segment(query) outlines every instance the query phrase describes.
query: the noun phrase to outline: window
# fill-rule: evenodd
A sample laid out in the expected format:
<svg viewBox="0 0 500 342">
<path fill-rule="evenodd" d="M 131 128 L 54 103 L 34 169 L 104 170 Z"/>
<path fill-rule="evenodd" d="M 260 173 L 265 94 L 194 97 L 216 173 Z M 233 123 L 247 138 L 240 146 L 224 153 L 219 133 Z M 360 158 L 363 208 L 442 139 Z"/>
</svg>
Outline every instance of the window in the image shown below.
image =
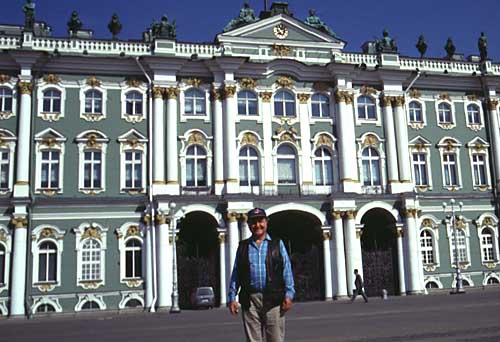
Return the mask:
<svg viewBox="0 0 500 342">
<path fill-rule="evenodd" d="M 83 168 L 84 176 L 84 182 L 83 186 L 87 189 L 94 189 L 92 188 L 100 189 L 102 186 L 102 151 L 93 151 L 89 150 L 84 152 Z"/>
<path fill-rule="evenodd" d="M 323 94 L 313 94 L 311 98 L 311 102 L 312 116 L 314 117 L 318 117 L 323 118 L 330 117 L 329 100 L 328 96 L 327 96 Z"/>
<path fill-rule="evenodd" d="M 101 280 L 101 249 L 99 240 L 89 238 L 85 241 L 82 247 L 82 257 L 81 261 L 82 273 L 82 280 L 86 281 L 90 281 Z"/>
<path fill-rule="evenodd" d="M 38 306 L 36 312 L 39 313 L 43 313 L 56 312 L 56 310 L 53 305 L 47 304 L 42 304 Z"/>
<path fill-rule="evenodd" d="M 427 170 L 426 154 L 424 153 L 414 153 L 412 154 L 413 162 L 413 166 L 415 185 L 418 186 L 424 186 L 428 185 Z"/>
<path fill-rule="evenodd" d="M 142 243 L 137 239 L 132 238 L 126 242 L 125 251 L 126 271 L 125 278 L 142 278 Z"/>
<path fill-rule="evenodd" d="M 474 104 L 469 104 L 467 107 L 467 114 L 468 124 L 471 125 L 480 125 L 482 124 L 481 120 L 480 111 L 478 106 Z"/>
<path fill-rule="evenodd" d="M 332 155 L 329 149 L 325 148 L 326 147 L 321 147 L 316 150 L 314 159 L 315 173 L 315 179 L 316 185 L 333 185 L 333 170 Z"/>
<path fill-rule="evenodd" d="M 472 154 L 472 160 L 473 176 L 474 186 L 486 186 L 488 183 L 486 173 L 486 165 L 485 158 L 484 154 L 479 154 L 476 153 Z"/>
<path fill-rule="evenodd" d="M 279 90 L 281 91 L 277 91 L 274 97 L 274 116 L 295 116 L 295 99 L 293 95 L 287 91 L 283 90 Z"/>
<path fill-rule="evenodd" d="M 4 245 L 0 243 L 0 285 L 6 284 L 5 283 L 5 279 L 6 261 L 6 250 Z"/>
<path fill-rule="evenodd" d="M 10 181 L 9 183 L 10 166 L 9 168 L 10 151 L 5 149 L 0 149 L 0 190 L 9 189 Z"/>
<path fill-rule="evenodd" d="M 362 152 L 362 161 L 363 183 L 366 186 L 376 186 L 381 185 L 380 163 L 379 162 L 380 160 L 378 152 L 372 147 L 366 147 Z"/>
<path fill-rule="evenodd" d="M 434 260 L 433 239 L 432 234 L 431 232 L 427 230 L 423 230 L 420 235 L 420 241 L 422 257 L 422 262 L 424 265 L 429 264 L 434 264 Z"/>
<path fill-rule="evenodd" d="M 415 123 L 421 123 L 423 122 L 422 105 L 419 103 L 415 101 L 411 101 L 409 104 L 409 121 Z"/>
<path fill-rule="evenodd" d="M 458 180 L 457 166 L 456 159 L 456 155 L 453 153 L 444 153 L 443 156 L 443 166 L 444 182 L 445 186 L 455 186 L 459 185 Z"/>
<path fill-rule="evenodd" d="M 257 98 L 256 94 L 250 91 L 244 90 L 246 91 L 242 91 L 238 92 L 237 98 L 238 104 L 238 114 L 241 115 L 257 115 L 257 107 L 258 105 Z"/>
<path fill-rule="evenodd" d="M 193 145 L 187 148 L 186 155 L 186 185 L 192 187 L 207 186 L 207 159 L 206 152 L 202 146 L 198 145 Z"/>
<path fill-rule="evenodd" d="M 456 244 L 458 247 L 457 251 L 458 255 L 458 259 L 459 263 L 468 261 L 467 254 L 467 250 L 466 237 L 465 233 L 463 229 L 457 229 L 456 232 L 456 238 L 453 232 L 451 245 L 452 247 L 452 262 L 454 266 L 456 264 L 455 243 L 455 238 L 457 239 Z"/>
<path fill-rule="evenodd" d="M 131 299 L 126 303 L 125 307 L 128 308 L 133 308 L 142 307 L 143 305 L 139 300 L 135 299 Z"/>
<path fill-rule="evenodd" d="M 438 105 L 438 122 L 441 124 L 453 124 L 452 112 L 450 104 L 443 102 Z"/>
<path fill-rule="evenodd" d="M 439 286 L 436 282 L 432 281 L 428 281 L 425 285 L 426 288 L 429 289 L 439 288 Z"/>
<path fill-rule="evenodd" d="M 0 112 L 12 112 L 13 108 L 13 97 L 12 90 L 8 88 L 4 87 L 0 87 Z"/>
<path fill-rule="evenodd" d="M 100 307 L 98 303 L 94 301 L 90 300 L 88 301 L 86 301 L 81 308 L 81 310 L 100 310 Z"/>
<path fill-rule="evenodd" d="M 43 112 L 48 113 L 60 113 L 61 111 L 61 93 L 59 90 L 55 89 L 48 89 L 43 92 Z"/>
<path fill-rule="evenodd" d="M 259 157 L 257 151 L 253 147 L 245 146 L 241 148 L 239 155 L 239 168 L 240 182 L 240 186 L 259 186 Z"/>
<path fill-rule="evenodd" d="M 204 92 L 200 90 L 195 88 L 190 88 L 185 93 L 185 106 L 184 111 L 186 115 L 205 115 L 206 111 L 206 100 Z"/>
<path fill-rule="evenodd" d="M 53 242 L 47 241 L 41 243 L 38 252 L 38 282 L 57 282 L 57 247 Z"/>
<path fill-rule="evenodd" d="M 142 94 L 137 91 L 131 91 L 126 94 L 126 114 L 131 115 L 142 115 L 143 113 L 142 108 L 143 110 L 143 98 Z"/>
<path fill-rule="evenodd" d="M 482 261 L 485 262 L 490 262 L 495 261 L 494 245 L 493 240 L 493 232 L 488 228 L 483 228 L 481 232 L 481 236 L 480 237 L 481 241 L 481 245 Z"/>
<path fill-rule="evenodd" d="M 132 189 L 138 189 L 142 188 L 142 152 L 135 150 L 130 150 L 125 152 L 125 188 Z"/>
<path fill-rule="evenodd" d="M 295 150 L 289 145 L 281 145 L 277 151 L 277 166 L 278 180 L 278 184 L 297 184 L 296 169 L 296 159 Z"/>
<path fill-rule="evenodd" d="M 376 120 L 376 111 L 375 102 L 371 97 L 365 96 L 359 96 L 357 99 L 357 103 L 358 117 L 359 119 L 368 120 Z"/>
<path fill-rule="evenodd" d="M 60 186 L 59 180 L 60 164 L 60 151 L 56 150 L 42 150 L 41 153 L 41 178 L 40 189 L 58 189 Z"/>
<path fill-rule="evenodd" d="M 103 99 L 102 94 L 100 91 L 92 89 L 85 92 L 85 102 L 84 113 L 87 114 L 101 114 L 103 113 L 102 109 L 102 105 Z"/>
<path fill-rule="evenodd" d="M 500 284 L 499 280 L 497 278 L 491 277 L 489 279 L 488 277 L 487 284 L 488 285 L 496 285 Z"/>
</svg>

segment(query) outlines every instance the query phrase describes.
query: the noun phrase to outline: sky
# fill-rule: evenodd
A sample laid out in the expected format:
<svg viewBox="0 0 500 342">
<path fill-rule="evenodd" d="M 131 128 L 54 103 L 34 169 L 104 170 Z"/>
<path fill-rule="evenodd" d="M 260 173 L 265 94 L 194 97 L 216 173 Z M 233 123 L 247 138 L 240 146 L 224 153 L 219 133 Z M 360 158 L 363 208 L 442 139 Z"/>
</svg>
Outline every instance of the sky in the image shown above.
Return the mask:
<svg viewBox="0 0 500 342">
<path fill-rule="evenodd" d="M 440 58 L 446 55 L 444 48 L 447 38 L 451 37 L 456 47 L 456 53 L 462 53 L 466 57 L 472 54 L 478 55 L 477 40 L 481 32 L 485 32 L 488 39 L 488 58 L 500 62 L 500 2 L 496 0 L 366 0 L 345 1 L 325 0 L 289 0 L 289 9 L 297 19 L 304 20 L 308 15 L 309 8 L 314 8 L 317 14 L 347 45 L 344 51 L 353 52 L 361 52 L 361 45 L 365 42 L 382 36 L 382 32 L 385 27 L 397 43 L 401 55 L 419 57 L 415 44 L 420 34 L 424 35 L 428 48 L 426 57 Z M 55 37 L 67 37 L 67 23 L 73 9 L 78 12 L 84 28 L 94 30 L 94 38 L 111 38 L 107 25 L 113 13 L 117 13 L 123 26 L 122 32 L 118 36 L 121 40 L 141 39 L 142 33 L 151 23 L 153 19 L 159 20 L 163 14 L 177 23 L 177 40 L 185 42 L 213 42 L 216 36 L 232 18 L 237 17 L 245 1 L 225 0 L 190 0 L 186 1 L 162 0 L 34 0 L 36 7 L 36 19 L 51 25 Z M 26 0 L 3 0 L 0 12 L 0 24 L 23 24 L 24 18 L 22 7 Z M 248 1 L 257 15 L 264 8 L 264 0 Z M 268 0 L 269 7 L 273 0 Z"/>
</svg>

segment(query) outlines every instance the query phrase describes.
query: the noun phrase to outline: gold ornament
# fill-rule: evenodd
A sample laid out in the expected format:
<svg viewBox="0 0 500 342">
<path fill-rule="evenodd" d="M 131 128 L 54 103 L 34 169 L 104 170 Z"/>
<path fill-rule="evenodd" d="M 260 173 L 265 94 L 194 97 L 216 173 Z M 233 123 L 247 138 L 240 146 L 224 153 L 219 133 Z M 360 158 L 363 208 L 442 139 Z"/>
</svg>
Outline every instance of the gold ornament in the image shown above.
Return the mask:
<svg viewBox="0 0 500 342">
<path fill-rule="evenodd" d="M 133 87 L 137 88 L 140 87 L 141 83 L 142 82 L 138 79 L 134 78 L 127 78 L 126 83 L 129 87 Z"/>
<path fill-rule="evenodd" d="M 44 76 L 44 81 L 47 83 L 52 84 L 56 84 L 60 83 L 61 79 L 57 76 L 53 74 L 49 74 L 49 75 Z"/>
<path fill-rule="evenodd" d="M 367 86 L 368 85 L 363 85 L 360 89 L 361 94 L 366 95 L 371 95 L 376 94 L 377 90 L 375 88 Z"/>
<path fill-rule="evenodd" d="M 0 83 L 6 83 L 10 81 L 11 77 L 9 75 L 1 74 L 0 75 Z"/>
<path fill-rule="evenodd" d="M 263 92 L 259 93 L 259 95 L 264 103 L 268 103 L 271 102 L 272 96 L 272 92 Z"/>
<path fill-rule="evenodd" d="M 233 98 L 236 92 L 236 86 L 231 86 L 225 85 L 223 89 L 223 94 L 224 98 Z"/>
<path fill-rule="evenodd" d="M 310 97 L 310 94 L 306 93 L 300 93 L 296 95 L 299 100 L 300 104 L 307 104 L 308 101 Z"/>
<path fill-rule="evenodd" d="M 398 107 L 402 107 L 404 105 L 405 101 L 404 97 L 402 96 L 396 96 L 392 98 L 392 102 L 393 106 Z"/>
<path fill-rule="evenodd" d="M 421 96 L 421 92 L 417 89 L 413 89 L 409 92 L 409 96 L 412 98 L 414 98 L 419 99 Z"/>
<path fill-rule="evenodd" d="M 188 141 L 188 145 L 195 144 L 204 145 L 205 143 L 205 139 L 203 135 L 199 132 L 194 132 L 189 136 Z"/>
<path fill-rule="evenodd" d="M 21 94 L 26 94 L 31 95 L 32 91 L 32 87 L 33 87 L 32 83 L 28 82 L 19 82 L 19 89 Z"/>
<path fill-rule="evenodd" d="M 164 88 L 158 87 L 153 87 L 152 91 L 153 95 L 153 98 L 157 99 L 160 98 L 160 99 L 163 98 L 164 90 Z"/>
<path fill-rule="evenodd" d="M 242 78 L 239 82 L 241 88 L 248 89 L 255 89 L 256 85 L 256 81 L 251 78 Z"/>
<path fill-rule="evenodd" d="M 293 82 L 291 78 L 284 76 L 280 76 L 282 77 L 278 77 L 277 81 L 276 79 L 276 84 L 280 87 L 287 88 L 291 88 L 293 84 Z"/>
<path fill-rule="evenodd" d="M 96 78 L 95 76 L 91 76 L 86 80 L 86 84 L 91 87 L 100 87 L 101 85 L 101 81 Z"/>
<path fill-rule="evenodd" d="M 285 56 L 289 56 L 292 50 L 292 48 L 290 47 L 278 44 L 273 44 L 272 49 L 272 53 L 273 55 L 282 57 Z"/>
<path fill-rule="evenodd" d="M 241 145 L 252 145 L 257 146 L 258 141 L 257 137 L 253 134 L 249 132 L 248 132 L 244 134 L 241 140 Z"/>
<path fill-rule="evenodd" d="M 330 136 L 329 136 L 325 134 L 321 134 L 318 138 L 316 145 L 316 147 L 323 146 L 328 146 L 331 148 L 333 148 L 333 142 Z"/>
<path fill-rule="evenodd" d="M 167 99 L 174 99 L 174 101 L 178 97 L 180 92 L 179 88 L 175 87 L 169 87 L 165 89 L 165 92 Z"/>
<path fill-rule="evenodd" d="M 187 86 L 188 85 L 194 87 L 198 87 L 202 84 L 202 80 L 197 78 L 191 78 L 186 81 Z"/>
</svg>

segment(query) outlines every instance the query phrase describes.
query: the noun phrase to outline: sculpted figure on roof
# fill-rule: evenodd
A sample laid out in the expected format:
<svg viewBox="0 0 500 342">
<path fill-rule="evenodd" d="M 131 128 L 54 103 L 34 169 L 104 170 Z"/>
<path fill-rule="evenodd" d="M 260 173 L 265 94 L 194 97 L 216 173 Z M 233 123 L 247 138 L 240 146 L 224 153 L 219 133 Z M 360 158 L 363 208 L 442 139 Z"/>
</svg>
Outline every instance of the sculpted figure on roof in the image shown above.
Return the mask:
<svg viewBox="0 0 500 342">
<path fill-rule="evenodd" d="M 236 18 L 231 20 L 225 27 L 223 31 L 226 32 L 232 30 L 236 28 L 256 21 L 254 10 L 250 8 L 250 6 L 248 2 L 244 2 L 244 6 L 240 11 L 239 16 Z"/>
<path fill-rule="evenodd" d="M 397 45 L 395 40 L 389 36 L 388 32 L 385 28 L 383 32 L 383 36 L 381 39 L 377 39 L 376 44 L 376 48 L 377 52 L 390 52 L 397 53 L 398 50 Z"/>
<path fill-rule="evenodd" d="M 304 22 L 306 24 L 332 36 L 337 37 L 337 36 L 319 17 L 315 15 L 315 11 L 314 9 L 310 9 L 309 11 L 309 15 Z"/>
<path fill-rule="evenodd" d="M 32 0 L 27 0 L 26 4 L 23 7 L 23 11 L 25 15 L 25 30 L 33 30 L 34 26 L 35 18 L 35 2 L 34 4 Z"/>
</svg>

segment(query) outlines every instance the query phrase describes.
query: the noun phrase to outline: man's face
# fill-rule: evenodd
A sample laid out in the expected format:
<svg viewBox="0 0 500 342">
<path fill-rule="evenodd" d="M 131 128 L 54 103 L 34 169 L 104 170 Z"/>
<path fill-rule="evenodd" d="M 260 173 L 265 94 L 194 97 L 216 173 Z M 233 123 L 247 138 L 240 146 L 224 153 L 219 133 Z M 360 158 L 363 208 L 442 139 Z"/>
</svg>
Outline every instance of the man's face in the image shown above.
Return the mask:
<svg viewBox="0 0 500 342">
<path fill-rule="evenodd" d="M 267 218 L 265 217 L 257 217 L 249 220 L 248 223 L 250 229 L 252 233 L 253 238 L 257 239 L 261 239 L 265 238 L 267 230 Z"/>
</svg>

